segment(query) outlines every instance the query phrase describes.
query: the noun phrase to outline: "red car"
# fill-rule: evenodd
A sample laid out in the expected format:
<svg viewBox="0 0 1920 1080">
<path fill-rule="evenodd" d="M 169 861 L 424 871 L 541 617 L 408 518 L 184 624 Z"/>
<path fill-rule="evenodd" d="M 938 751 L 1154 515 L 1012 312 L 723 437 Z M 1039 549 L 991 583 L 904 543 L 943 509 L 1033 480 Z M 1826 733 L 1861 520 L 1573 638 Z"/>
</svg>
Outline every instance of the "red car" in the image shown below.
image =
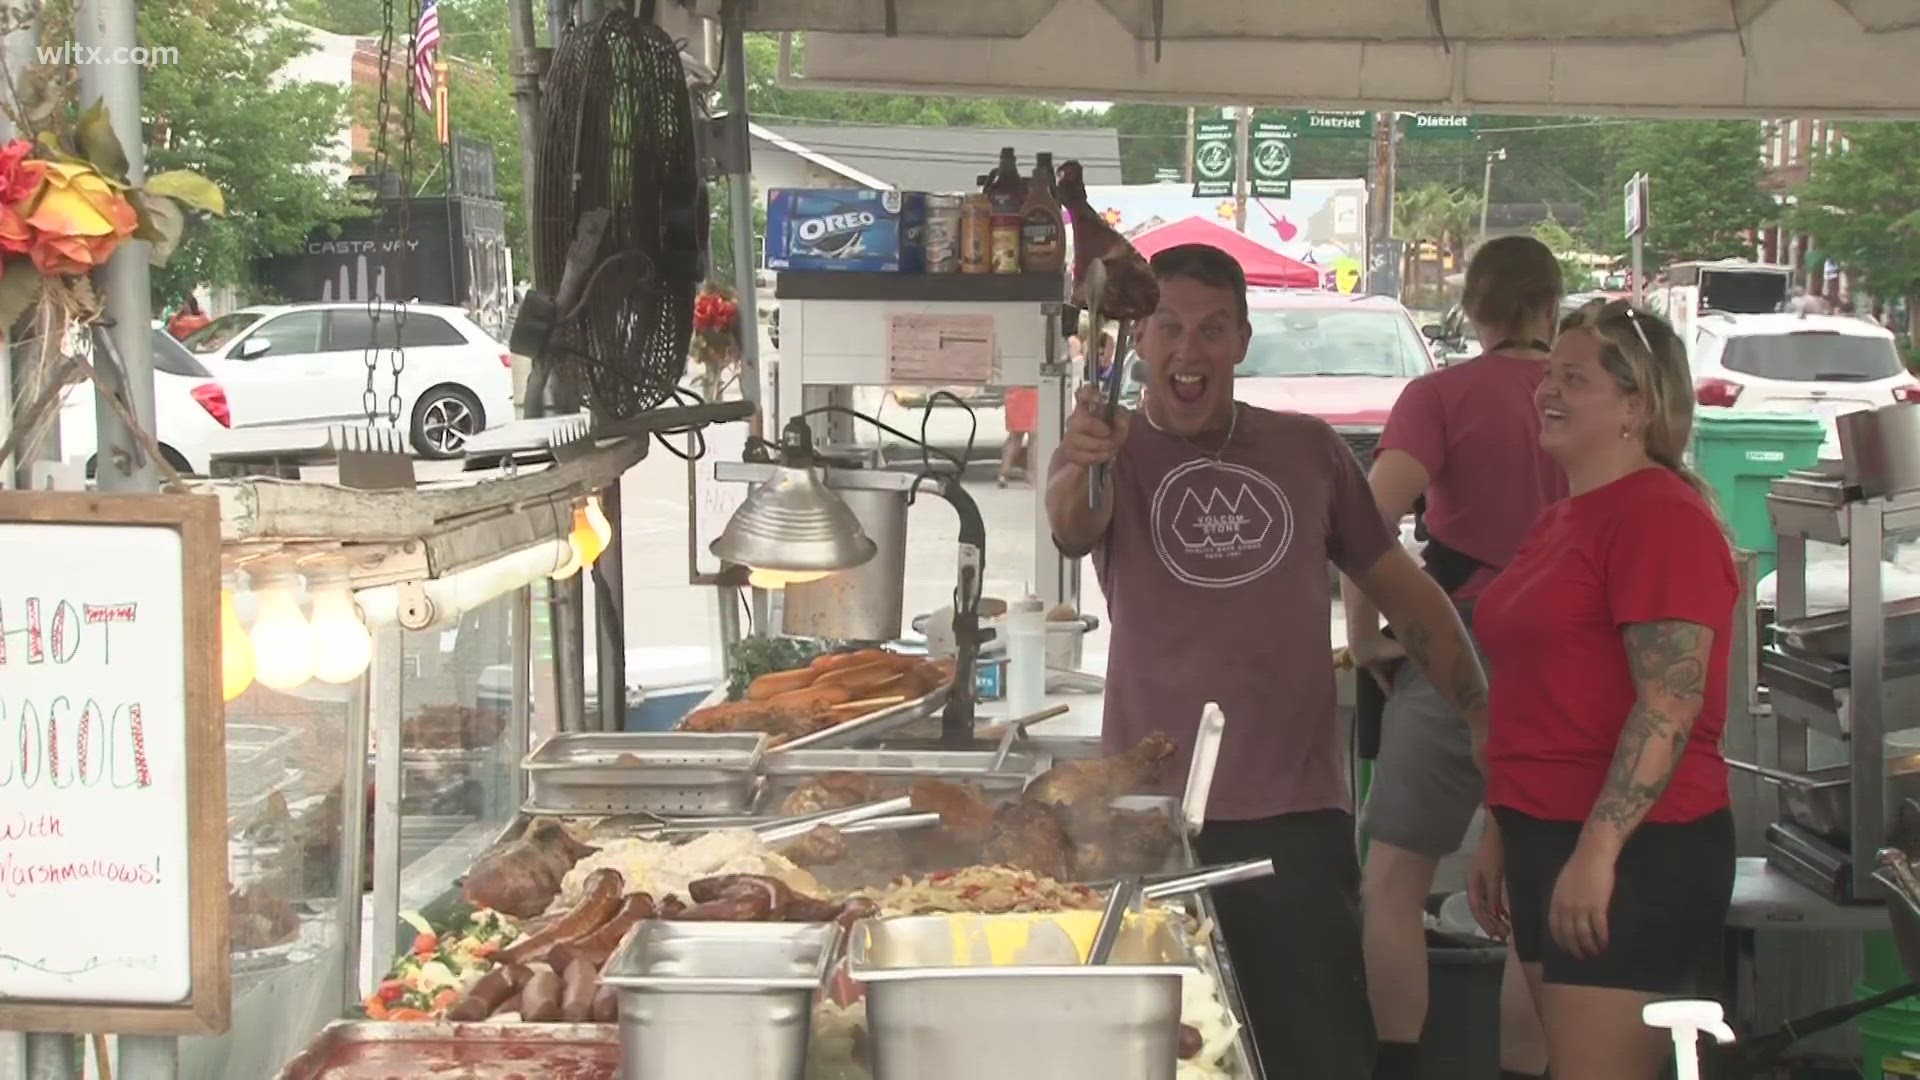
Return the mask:
<svg viewBox="0 0 1920 1080">
<path fill-rule="evenodd" d="M 1236 380 L 1236 398 L 1254 406 L 1317 416 L 1340 432 L 1367 469 L 1371 466 L 1373 453 L 1390 410 L 1409 381 L 1436 368 L 1425 341 L 1407 309 L 1390 297 L 1345 295 L 1321 291 L 1258 290 L 1248 295 L 1253 336 Z M 1137 395 L 1138 383 L 1129 388 Z"/>
</svg>

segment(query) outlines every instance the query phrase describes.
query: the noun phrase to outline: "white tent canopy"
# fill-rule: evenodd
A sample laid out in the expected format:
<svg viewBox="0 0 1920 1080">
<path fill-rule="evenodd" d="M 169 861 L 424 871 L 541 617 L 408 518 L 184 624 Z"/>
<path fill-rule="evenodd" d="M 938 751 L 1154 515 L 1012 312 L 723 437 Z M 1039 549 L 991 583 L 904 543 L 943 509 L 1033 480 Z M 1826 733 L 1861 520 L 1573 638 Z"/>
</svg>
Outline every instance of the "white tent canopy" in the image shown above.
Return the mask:
<svg viewBox="0 0 1920 1080">
<path fill-rule="evenodd" d="M 804 69 L 786 73 L 800 85 L 948 94 L 1021 94 L 1066 99 L 1137 100 L 1520 113 L 1920 117 L 1920 0 L 1355 0 L 1323 6 L 1280 0 L 745 0 L 748 29 L 805 32 Z M 691 0 L 700 13 L 717 18 L 722 0 Z"/>
</svg>

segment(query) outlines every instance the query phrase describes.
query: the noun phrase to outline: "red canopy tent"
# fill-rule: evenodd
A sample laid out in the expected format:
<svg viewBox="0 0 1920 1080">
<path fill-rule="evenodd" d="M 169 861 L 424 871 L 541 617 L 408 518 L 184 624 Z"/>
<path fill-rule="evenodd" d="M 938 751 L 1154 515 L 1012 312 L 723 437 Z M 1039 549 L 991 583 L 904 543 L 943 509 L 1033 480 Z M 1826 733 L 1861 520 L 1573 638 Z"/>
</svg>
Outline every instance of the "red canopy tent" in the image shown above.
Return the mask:
<svg viewBox="0 0 1920 1080">
<path fill-rule="evenodd" d="M 1319 288 L 1322 282 L 1321 269 L 1283 255 L 1242 234 L 1199 216 L 1191 216 L 1182 220 L 1159 226 L 1132 238 L 1135 248 L 1150 259 L 1160 251 L 1179 245 L 1194 243 L 1206 244 L 1226 251 L 1241 265 L 1250 286 L 1273 288 Z"/>
</svg>

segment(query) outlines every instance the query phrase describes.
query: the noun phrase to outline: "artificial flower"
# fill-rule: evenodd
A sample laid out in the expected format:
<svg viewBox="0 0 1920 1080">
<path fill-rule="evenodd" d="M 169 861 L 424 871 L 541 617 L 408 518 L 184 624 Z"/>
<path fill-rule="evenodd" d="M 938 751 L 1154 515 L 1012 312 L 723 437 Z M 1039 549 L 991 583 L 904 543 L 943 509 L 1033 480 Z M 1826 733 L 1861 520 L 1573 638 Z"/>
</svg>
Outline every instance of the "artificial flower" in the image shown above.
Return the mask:
<svg viewBox="0 0 1920 1080">
<path fill-rule="evenodd" d="M 27 223 L 36 231 L 30 252 L 36 267 L 44 274 L 85 272 L 104 263 L 118 244 L 132 234 L 139 222 L 133 207 L 96 171 L 87 166 L 54 161 L 46 165 L 46 185 Z"/>
<path fill-rule="evenodd" d="M 28 201 L 38 193 L 44 181 L 46 162 L 28 157 L 34 148 L 33 142 L 23 139 L 14 139 L 0 146 L 0 203 L 15 205 Z"/>
<path fill-rule="evenodd" d="M 14 204 L 0 203 L 0 251 L 12 254 L 27 254 L 32 247 L 33 231 Z"/>
</svg>

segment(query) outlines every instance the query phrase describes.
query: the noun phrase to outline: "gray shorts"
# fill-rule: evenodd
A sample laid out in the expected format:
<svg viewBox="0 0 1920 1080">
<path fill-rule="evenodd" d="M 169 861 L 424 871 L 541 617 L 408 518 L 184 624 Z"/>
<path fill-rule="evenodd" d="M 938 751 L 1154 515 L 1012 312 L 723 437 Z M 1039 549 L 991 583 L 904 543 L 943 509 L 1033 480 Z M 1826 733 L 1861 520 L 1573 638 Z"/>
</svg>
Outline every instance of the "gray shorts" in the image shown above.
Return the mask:
<svg viewBox="0 0 1920 1080">
<path fill-rule="evenodd" d="M 1464 721 L 1413 662 L 1400 663 L 1381 721 L 1381 741 L 1366 802 L 1358 823 L 1367 838 L 1435 859 L 1444 858 L 1458 850 L 1484 797 L 1484 780 L 1473 762 L 1471 736 Z"/>
</svg>

